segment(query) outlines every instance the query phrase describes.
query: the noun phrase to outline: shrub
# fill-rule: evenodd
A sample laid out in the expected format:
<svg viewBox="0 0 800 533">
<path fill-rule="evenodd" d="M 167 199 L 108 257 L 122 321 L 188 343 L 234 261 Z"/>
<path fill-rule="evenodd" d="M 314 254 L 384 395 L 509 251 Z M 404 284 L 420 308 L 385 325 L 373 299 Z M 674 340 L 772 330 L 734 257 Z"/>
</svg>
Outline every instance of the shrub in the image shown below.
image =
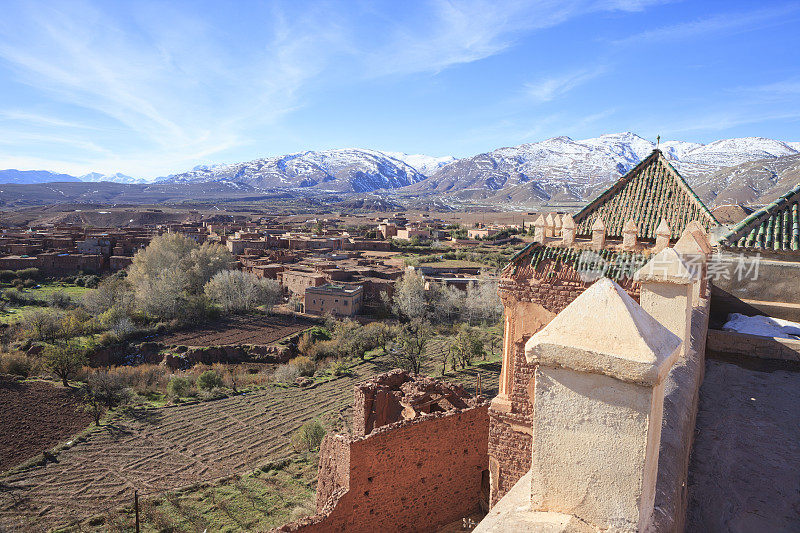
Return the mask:
<svg viewBox="0 0 800 533">
<path fill-rule="evenodd" d="M 305 332 L 299 339 L 297 345 L 297 349 L 299 353 L 309 356 L 312 356 L 312 352 L 314 344 L 314 340 L 312 336 Z"/>
<path fill-rule="evenodd" d="M 338 358 L 340 355 L 340 346 L 338 340 L 328 340 L 315 343 L 310 350 L 309 356 L 316 361 L 321 361 L 330 358 Z"/>
<path fill-rule="evenodd" d="M 16 271 L 16 276 L 20 279 L 27 279 L 36 280 L 40 278 L 40 272 L 38 268 L 29 268 Z"/>
<path fill-rule="evenodd" d="M 310 337 L 314 342 L 324 340 L 331 340 L 331 333 L 325 328 L 321 326 L 313 326 L 307 330 L 304 334 Z"/>
<path fill-rule="evenodd" d="M 298 377 L 300 377 L 300 373 L 297 367 L 291 364 L 282 364 L 277 367 L 273 375 L 273 380 L 280 383 L 293 384 Z"/>
<path fill-rule="evenodd" d="M 97 275 L 91 274 L 83 277 L 83 286 L 87 288 L 94 288 L 98 287 L 100 279 Z"/>
<path fill-rule="evenodd" d="M 5 282 L 9 282 L 16 278 L 16 274 L 14 271 L 10 270 L 0 270 L 0 281 Z"/>
<path fill-rule="evenodd" d="M 23 305 L 27 304 L 31 302 L 31 297 L 27 294 L 23 292 L 16 288 L 8 289 L 9 290 L 4 291 L 3 295 L 5 299 L 9 302 L 13 304 Z"/>
<path fill-rule="evenodd" d="M 328 366 L 327 371 L 330 375 L 337 376 L 350 375 L 352 372 L 348 367 L 343 361 L 334 361 Z"/>
<path fill-rule="evenodd" d="M 70 308 L 73 304 L 72 300 L 68 294 L 62 290 L 58 290 L 49 294 L 46 299 L 48 305 L 55 308 L 66 309 Z"/>
<path fill-rule="evenodd" d="M 152 392 L 163 391 L 167 389 L 169 384 L 170 372 L 168 368 L 162 365 L 152 364 L 141 364 L 129 366 L 115 366 L 108 369 L 109 373 L 119 377 L 124 384 L 137 392 L 146 394 Z"/>
<path fill-rule="evenodd" d="M 22 354 L 2 354 L 0 357 L 0 372 L 6 373 L 23 377 L 27 377 L 29 376 L 34 365 L 30 357 Z"/>
<path fill-rule="evenodd" d="M 174 376 L 170 380 L 167 388 L 169 395 L 178 398 L 188 396 L 192 386 L 191 382 L 186 377 Z"/>
<path fill-rule="evenodd" d="M 312 376 L 316 369 L 316 365 L 314 361 L 307 357 L 303 356 L 299 356 L 292 359 L 289 363 L 297 368 L 298 372 L 301 376 Z"/>
<path fill-rule="evenodd" d="M 313 451 L 318 449 L 326 433 L 326 430 L 320 421 L 315 419 L 304 424 L 293 434 L 291 441 L 294 448 L 298 451 Z"/>
<path fill-rule="evenodd" d="M 215 388 L 221 387 L 223 385 L 221 376 L 217 372 L 213 370 L 207 370 L 200 375 L 197 380 L 197 384 L 200 389 L 207 390 L 211 390 Z"/>
</svg>

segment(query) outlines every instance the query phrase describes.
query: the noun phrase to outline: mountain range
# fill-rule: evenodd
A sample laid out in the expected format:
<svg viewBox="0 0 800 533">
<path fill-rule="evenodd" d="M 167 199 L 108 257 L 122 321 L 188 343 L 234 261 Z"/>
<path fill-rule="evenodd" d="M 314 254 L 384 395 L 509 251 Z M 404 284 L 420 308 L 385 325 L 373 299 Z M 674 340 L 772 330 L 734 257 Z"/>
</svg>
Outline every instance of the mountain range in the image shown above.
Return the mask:
<svg viewBox="0 0 800 533">
<path fill-rule="evenodd" d="M 653 143 L 629 131 L 580 140 L 561 136 L 538 142 L 503 148 L 461 159 L 361 149 L 340 149 L 302 152 L 229 165 L 200 165 L 190 171 L 158 179 L 162 184 L 220 184 L 223 189 L 261 191 L 289 190 L 346 193 L 389 192 L 408 197 L 442 197 L 456 200 L 524 204 L 586 201 L 633 167 L 656 147 Z M 800 162 L 800 142 L 786 142 L 758 137 L 719 140 L 708 144 L 674 141 L 660 143 L 659 148 L 704 199 L 716 204 L 726 202 L 760 203 L 768 196 L 781 194 L 780 187 L 792 187 Z M 92 173 L 77 177 L 44 171 L 0 170 L 0 183 L 42 183 L 54 181 L 110 182 L 132 184 L 146 181 L 118 173 L 110 175 Z"/>
</svg>

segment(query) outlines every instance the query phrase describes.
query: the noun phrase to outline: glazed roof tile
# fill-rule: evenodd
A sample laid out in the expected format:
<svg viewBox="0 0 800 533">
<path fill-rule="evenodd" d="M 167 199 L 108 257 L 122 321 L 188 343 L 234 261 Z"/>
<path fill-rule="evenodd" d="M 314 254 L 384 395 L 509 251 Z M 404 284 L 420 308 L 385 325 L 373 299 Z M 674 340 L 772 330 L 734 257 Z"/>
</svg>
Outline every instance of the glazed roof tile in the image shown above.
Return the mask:
<svg viewBox="0 0 800 533">
<path fill-rule="evenodd" d="M 736 248 L 760 249 L 786 251 L 800 251 L 800 183 L 773 202 L 761 209 L 752 213 L 739 223 L 734 226 L 721 240 L 721 244 Z"/>
<path fill-rule="evenodd" d="M 609 238 L 621 238 L 624 226 L 628 220 L 632 220 L 637 224 L 639 237 L 645 239 L 655 239 L 657 227 L 665 219 L 672 232 L 672 238 L 679 238 L 685 227 L 691 220 L 697 220 L 709 231 L 718 224 L 712 213 L 703 203 L 687 183 L 665 158 L 660 150 L 656 150 L 573 217 L 577 226 L 576 234 L 580 236 L 589 236 L 593 225 L 601 216 Z"/>
</svg>

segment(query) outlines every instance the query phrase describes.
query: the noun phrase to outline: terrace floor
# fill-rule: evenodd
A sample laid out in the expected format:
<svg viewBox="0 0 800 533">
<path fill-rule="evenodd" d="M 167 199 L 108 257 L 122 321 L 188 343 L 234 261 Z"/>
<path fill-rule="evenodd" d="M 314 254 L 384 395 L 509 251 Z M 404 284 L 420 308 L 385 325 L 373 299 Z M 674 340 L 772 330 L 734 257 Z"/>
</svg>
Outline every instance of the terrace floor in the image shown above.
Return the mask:
<svg viewBox="0 0 800 533">
<path fill-rule="evenodd" d="M 706 361 L 706 374 L 701 386 L 694 447 L 689 469 L 687 532 L 723 531 L 736 532 L 771 531 L 800 531 L 800 409 L 796 400 L 800 386 L 800 364 L 711 355 Z"/>
</svg>

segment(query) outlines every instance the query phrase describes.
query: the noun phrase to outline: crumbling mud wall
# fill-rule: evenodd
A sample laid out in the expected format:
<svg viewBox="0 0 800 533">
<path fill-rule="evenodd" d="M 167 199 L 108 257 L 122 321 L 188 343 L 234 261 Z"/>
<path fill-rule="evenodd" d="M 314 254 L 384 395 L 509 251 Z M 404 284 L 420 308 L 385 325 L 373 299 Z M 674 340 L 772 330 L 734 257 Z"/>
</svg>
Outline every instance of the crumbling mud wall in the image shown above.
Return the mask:
<svg viewBox="0 0 800 533">
<path fill-rule="evenodd" d="M 368 435 L 375 429 L 398 421 L 412 419 L 425 414 L 467 408 L 471 401 L 469 393 L 460 385 L 440 380 L 410 374 L 406 371 L 398 369 L 383 374 L 355 387 L 353 423 L 353 435 L 358 436 Z"/>
<path fill-rule="evenodd" d="M 327 435 L 320 448 L 317 515 L 284 526 L 277 531 L 328 532 L 431 531 L 488 507 L 488 403 L 482 398 L 462 398 L 458 393 L 451 400 L 462 399 L 463 407 L 412 413 L 408 406 L 415 405 L 419 410 L 451 402 L 444 397 L 438 398 L 437 389 L 454 392 L 449 384 L 394 371 L 356 388 L 356 402 L 370 396 L 359 392 L 387 392 L 405 406 L 405 418 L 377 427 L 367 435 L 350 438 L 339 435 Z M 404 384 L 407 394 L 391 395 L 391 392 L 401 392 Z"/>
</svg>

